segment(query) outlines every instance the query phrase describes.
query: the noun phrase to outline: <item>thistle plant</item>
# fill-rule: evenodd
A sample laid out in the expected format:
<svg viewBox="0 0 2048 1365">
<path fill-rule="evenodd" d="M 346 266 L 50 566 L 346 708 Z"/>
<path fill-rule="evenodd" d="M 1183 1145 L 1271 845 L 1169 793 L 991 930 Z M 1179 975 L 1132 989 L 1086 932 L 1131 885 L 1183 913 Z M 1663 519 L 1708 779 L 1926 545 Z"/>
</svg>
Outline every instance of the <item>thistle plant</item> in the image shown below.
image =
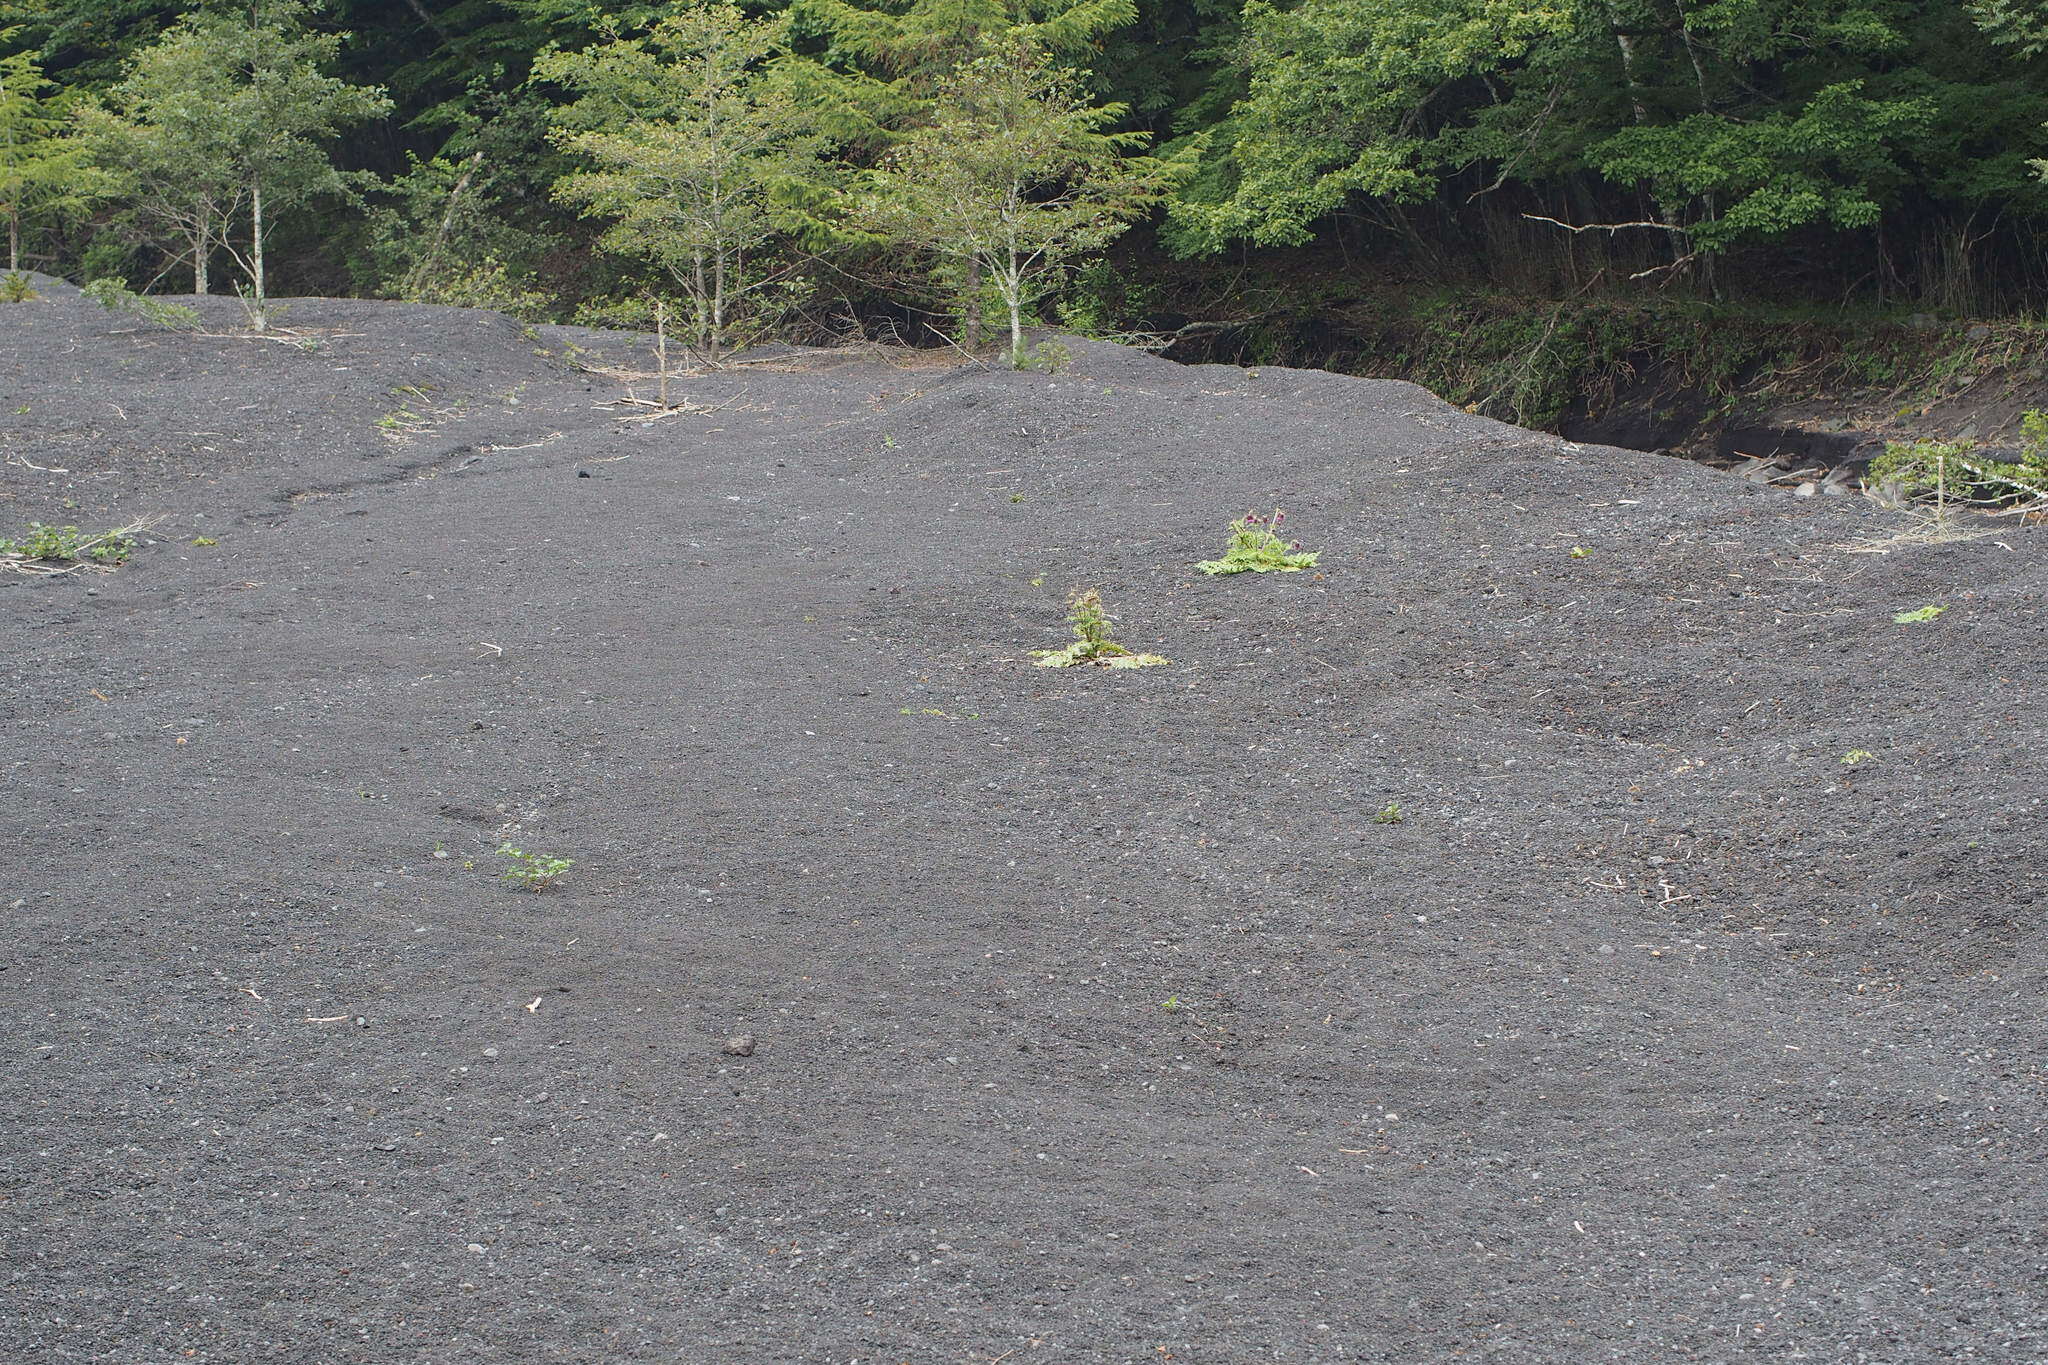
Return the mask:
<svg viewBox="0 0 2048 1365">
<path fill-rule="evenodd" d="M 1269 518 L 1249 510 L 1243 519 L 1231 523 L 1231 538 L 1221 560 L 1199 562 L 1196 567 L 1211 576 L 1247 572 L 1296 572 L 1316 565 L 1318 552 L 1303 552 L 1299 542 L 1283 540 L 1277 529 L 1286 519 L 1285 511 L 1276 507 Z"/>
<path fill-rule="evenodd" d="M 1068 620 L 1075 636 L 1075 641 L 1062 649 L 1031 651 L 1039 666 L 1060 668 L 1087 665 L 1115 668 L 1135 668 L 1168 664 L 1169 660 L 1157 655 L 1134 652 L 1112 640 L 1110 618 L 1104 609 L 1098 590 L 1078 590 L 1070 599 Z"/>
</svg>

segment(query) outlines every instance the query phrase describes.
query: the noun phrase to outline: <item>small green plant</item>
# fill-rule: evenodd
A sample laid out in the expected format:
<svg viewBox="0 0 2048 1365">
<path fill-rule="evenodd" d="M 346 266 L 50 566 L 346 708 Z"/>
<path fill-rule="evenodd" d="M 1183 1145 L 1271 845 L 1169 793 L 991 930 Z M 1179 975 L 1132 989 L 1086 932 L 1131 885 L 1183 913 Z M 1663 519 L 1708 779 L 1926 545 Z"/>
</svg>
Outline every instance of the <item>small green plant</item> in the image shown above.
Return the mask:
<svg viewBox="0 0 2048 1365">
<path fill-rule="evenodd" d="M 1379 825 L 1391 825 L 1405 822 L 1406 814 L 1397 802 L 1390 802 L 1372 818 L 1372 823 Z"/>
<path fill-rule="evenodd" d="M 1577 559 L 1589 557 L 1591 552 L 1585 546 L 1574 546 L 1569 550 L 1570 557 Z"/>
<path fill-rule="evenodd" d="M 1299 542 L 1282 541 L 1277 529 L 1285 520 L 1285 511 L 1276 507 L 1269 518 L 1252 511 L 1230 525 L 1231 539 L 1221 560 L 1199 562 L 1196 567 L 1208 575 L 1224 575 L 1245 572 L 1297 572 L 1315 565 L 1319 557 L 1316 552 L 1302 552 Z"/>
<path fill-rule="evenodd" d="M 197 547 L 213 547 L 218 545 L 219 541 L 215 538 L 201 535 L 193 537 L 191 544 Z"/>
<path fill-rule="evenodd" d="M 1161 1008 L 1169 1012 L 1176 1011 L 1182 1007 L 1177 995 L 1170 996 L 1161 1003 Z"/>
<path fill-rule="evenodd" d="M 136 293 L 118 280 L 108 278 L 90 281 L 82 290 L 84 295 L 111 311 L 128 312 L 155 326 L 171 330 L 197 331 L 203 323 L 197 310 L 187 306 L 168 303 Z"/>
<path fill-rule="evenodd" d="M 1013 364 L 1016 369 L 1036 371 L 1048 374 L 1058 374 L 1070 365 L 1073 357 L 1070 349 L 1061 343 L 1046 341 L 1016 353 Z"/>
<path fill-rule="evenodd" d="M 508 842 L 498 849 L 498 853 L 508 859 L 509 863 L 501 874 L 502 879 L 538 893 L 544 890 L 566 873 L 573 864 L 573 860 L 525 852 Z"/>
<path fill-rule="evenodd" d="M 1874 757 L 1874 754 L 1870 751 L 1858 748 L 1850 751 L 1841 757 L 1840 763 L 1849 766 L 1855 766 Z"/>
<path fill-rule="evenodd" d="M 1087 665 L 1115 668 L 1136 668 L 1168 664 L 1169 660 L 1157 655 L 1133 652 L 1111 639 L 1110 619 L 1103 607 L 1098 590 L 1076 591 L 1070 599 L 1068 620 L 1075 636 L 1075 641 L 1062 649 L 1031 651 L 1039 666 L 1060 668 Z"/>
<path fill-rule="evenodd" d="M 1895 624 L 1910 624 L 1931 621 L 1948 609 L 1943 605 L 1929 605 L 1918 609 L 1898 612 L 1892 618 Z"/>
<path fill-rule="evenodd" d="M 17 270 L 8 272 L 0 278 L 0 302 L 11 303 L 20 303 L 37 300 L 41 295 L 33 288 L 32 281 L 26 272 Z"/>
<path fill-rule="evenodd" d="M 21 538 L 0 540 L 0 564 L 28 572 L 65 572 L 72 568 L 91 567 L 110 570 L 129 560 L 136 546 L 135 534 L 145 528 L 142 522 L 94 534 L 82 533 L 77 526 L 52 526 L 33 521 Z"/>
</svg>

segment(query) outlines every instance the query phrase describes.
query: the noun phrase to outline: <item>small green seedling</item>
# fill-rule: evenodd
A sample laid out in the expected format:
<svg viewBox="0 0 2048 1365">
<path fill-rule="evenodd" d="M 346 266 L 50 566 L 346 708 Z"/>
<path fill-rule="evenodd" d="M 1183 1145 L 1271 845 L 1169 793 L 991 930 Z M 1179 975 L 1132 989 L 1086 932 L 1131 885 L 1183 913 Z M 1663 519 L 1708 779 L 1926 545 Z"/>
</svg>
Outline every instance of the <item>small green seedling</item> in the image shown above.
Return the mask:
<svg viewBox="0 0 2048 1365">
<path fill-rule="evenodd" d="M 1276 530 L 1285 520 L 1285 511 L 1276 507 L 1269 518 L 1252 511 L 1230 525 L 1231 537 L 1221 560 L 1199 562 L 1196 567 L 1202 572 L 1213 576 L 1247 572 L 1297 572 L 1316 565 L 1318 553 L 1301 551 L 1300 543 L 1283 541 Z"/>
<path fill-rule="evenodd" d="M 1948 609 L 1943 605 L 1929 605 L 1918 609 L 1896 613 L 1893 618 L 1894 624 L 1910 624 L 1931 621 Z"/>
<path fill-rule="evenodd" d="M 507 842 L 497 852 L 511 861 L 502 874 L 502 879 L 538 893 L 544 890 L 567 872 L 574 860 L 536 854 L 529 854 Z"/>
<path fill-rule="evenodd" d="M 1406 814 L 1397 802 L 1390 802 L 1372 818 L 1372 823 L 1380 825 L 1390 825 L 1405 822 Z"/>
<path fill-rule="evenodd" d="M 1862 749 L 1853 749 L 1844 755 L 1840 761 L 1843 765 L 1855 766 L 1874 757 L 1873 752 Z"/>
<path fill-rule="evenodd" d="M 1585 546 L 1572 546 L 1569 552 L 1571 558 L 1577 559 L 1589 557 L 1591 552 Z"/>
<path fill-rule="evenodd" d="M 17 270 L 8 272 L 0 278 L 0 302 L 19 303 L 37 300 L 40 296 L 34 288 L 30 276 L 25 272 Z"/>
<path fill-rule="evenodd" d="M 190 543 L 197 547 L 213 547 L 218 545 L 219 541 L 215 538 L 204 536 L 195 536 Z"/>
<path fill-rule="evenodd" d="M 27 415 L 31 410 L 30 405 L 24 403 L 14 408 L 14 415 Z"/>
<path fill-rule="evenodd" d="M 1158 655 L 1133 652 L 1111 639 L 1110 621 L 1097 590 L 1076 591 L 1070 599 L 1069 622 L 1076 638 L 1073 643 L 1059 650 L 1036 650 L 1031 652 L 1040 666 L 1061 668 L 1085 665 L 1124 669 L 1163 665 L 1171 661 Z"/>
<path fill-rule="evenodd" d="M 1161 1002 L 1161 1008 L 1169 1012 L 1176 1011 L 1182 1007 L 1177 994 L 1168 997 L 1165 1001 Z"/>
</svg>

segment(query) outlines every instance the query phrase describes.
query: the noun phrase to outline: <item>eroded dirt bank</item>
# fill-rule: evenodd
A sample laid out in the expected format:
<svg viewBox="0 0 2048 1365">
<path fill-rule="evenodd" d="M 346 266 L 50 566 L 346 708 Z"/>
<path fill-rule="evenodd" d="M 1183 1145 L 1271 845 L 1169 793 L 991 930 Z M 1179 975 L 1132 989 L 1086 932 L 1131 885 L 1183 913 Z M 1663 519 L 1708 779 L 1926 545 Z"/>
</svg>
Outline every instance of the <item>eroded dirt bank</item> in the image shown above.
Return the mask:
<svg viewBox="0 0 2048 1365">
<path fill-rule="evenodd" d="M 444 309 L 305 301 L 286 319 L 319 346 L 149 333 L 61 294 L 0 317 L 0 523 L 166 518 L 120 573 L 0 580 L 7 661 L 0 1092 L 1 1344 L 23 1361 L 398 1361 L 2032 1361 L 2048 1354 L 2044 1254 L 2042 541 L 2024 535 L 1879 555 L 1844 550 L 1898 524 L 1860 499 L 1797 499 L 1678 461 L 1568 444 L 1458 412 L 1410 386 L 1291 371 L 1185 367 L 1086 342 L 1061 376 L 897 368 L 882 356 L 739 368 L 677 385 L 702 411 L 636 424 L 597 404 L 622 390 L 562 359 L 629 361 L 629 342 Z M 1168 667 L 1123 674 L 1033 669 L 1024 652 L 1061 641 L 1064 591 L 1089 584 Z M 1277 503 L 1322 561 L 1316 575 L 1202 579 L 1231 516 Z M 576 863 L 541 896 L 493 880 L 504 838 Z"/>
</svg>

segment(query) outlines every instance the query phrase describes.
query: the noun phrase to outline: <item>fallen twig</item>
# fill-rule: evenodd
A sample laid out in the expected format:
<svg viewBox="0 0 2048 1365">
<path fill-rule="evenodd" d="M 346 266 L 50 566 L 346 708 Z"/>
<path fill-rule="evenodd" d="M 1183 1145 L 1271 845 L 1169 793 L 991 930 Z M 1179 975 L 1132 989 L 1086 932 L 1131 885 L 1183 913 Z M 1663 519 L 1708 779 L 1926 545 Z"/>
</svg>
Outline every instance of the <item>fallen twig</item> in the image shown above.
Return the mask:
<svg viewBox="0 0 2048 1365">
<path fill-rule="evenodd" d="M 677 415 L 702 415 L 721 410 L 747 396 L 748 390 L 743 390 L 720 403 L 707 405 L 688 402 L 666 404 L 629 395 L 593 405 L 600 408 L 630 406 L 645 408 L 650 411 L 618 414 L 617 421 L 650 422 Z"/>
</svg>

